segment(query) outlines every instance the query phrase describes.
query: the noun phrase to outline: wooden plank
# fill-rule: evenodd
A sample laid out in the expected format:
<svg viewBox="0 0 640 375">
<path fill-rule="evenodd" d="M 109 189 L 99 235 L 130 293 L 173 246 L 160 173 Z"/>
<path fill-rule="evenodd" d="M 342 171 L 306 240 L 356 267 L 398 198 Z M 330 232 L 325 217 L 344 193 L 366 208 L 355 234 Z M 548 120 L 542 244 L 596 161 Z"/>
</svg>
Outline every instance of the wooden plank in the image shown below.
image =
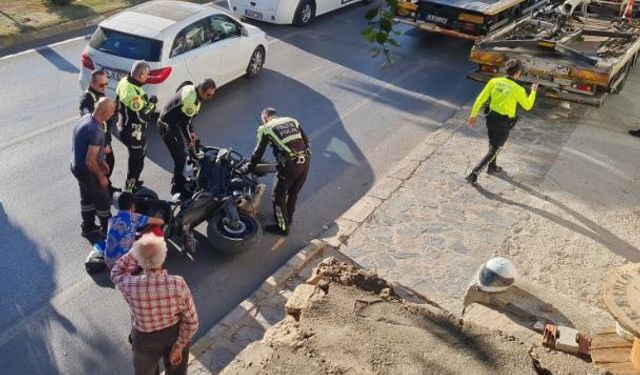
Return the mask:
<svg viewBox="0 0 640 375">
<path fill-rule="evenodd" d="M 605 302 L 611 314 L 618 323 L 637 337 L 640 337 L 640 263 L 633 263 L 621 266 L 609 272 L 605 278 L 603 288 L 603 293 Z"/>
</svg>

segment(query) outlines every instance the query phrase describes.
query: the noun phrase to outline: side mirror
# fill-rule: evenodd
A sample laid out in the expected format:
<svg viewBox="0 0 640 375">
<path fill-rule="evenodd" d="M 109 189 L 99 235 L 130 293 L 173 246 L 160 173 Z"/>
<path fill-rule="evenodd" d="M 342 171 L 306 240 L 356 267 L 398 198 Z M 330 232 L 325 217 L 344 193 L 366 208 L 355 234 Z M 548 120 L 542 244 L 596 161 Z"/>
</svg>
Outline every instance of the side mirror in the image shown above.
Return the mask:
<svg viewBox="0 0 640 375">
<path fill-rule="evenodd" d="M 241 30 L 241 36 L 246 37 L 250 36 L 249 35 L 249 34 L 248 30 L 244 27 L 242 27 Z"/>
</svg>

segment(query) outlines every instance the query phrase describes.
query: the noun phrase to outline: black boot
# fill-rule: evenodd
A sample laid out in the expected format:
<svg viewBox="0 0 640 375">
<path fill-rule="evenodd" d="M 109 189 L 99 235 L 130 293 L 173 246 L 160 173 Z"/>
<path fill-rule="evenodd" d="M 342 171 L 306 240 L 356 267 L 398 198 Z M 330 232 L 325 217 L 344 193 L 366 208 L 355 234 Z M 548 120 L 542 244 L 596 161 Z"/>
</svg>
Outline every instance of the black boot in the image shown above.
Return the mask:
<svg viewBox="0 0 640 375">
<path fill-rule="evenodd" d="M 471 173 L 465 178 L 469 183 L 474 184 L 477 182 L 478 175 L 475 171 Z"/>
<path fill-rule="evenodd" d="M 274 224 L 266 227 L 264 229 L 266 232 L 274 234 L 280 236 L 287 236 L 289 233 L 288 228 L 287 230 L 283 230 L 278 226 Z"/>
<path fill-rule="evenodd" d="M 489 174 L 498 174 L 503 172 L 503 168 L 497 165 L 489 165 L 487 172 Z"/>
<path fill-rule="evenodd" d="M 638 137 L 640 137 L 640 129 L 636 129 L 638 130 L 630 130 L 628 133 L 633 136 Z"/>
</svg>

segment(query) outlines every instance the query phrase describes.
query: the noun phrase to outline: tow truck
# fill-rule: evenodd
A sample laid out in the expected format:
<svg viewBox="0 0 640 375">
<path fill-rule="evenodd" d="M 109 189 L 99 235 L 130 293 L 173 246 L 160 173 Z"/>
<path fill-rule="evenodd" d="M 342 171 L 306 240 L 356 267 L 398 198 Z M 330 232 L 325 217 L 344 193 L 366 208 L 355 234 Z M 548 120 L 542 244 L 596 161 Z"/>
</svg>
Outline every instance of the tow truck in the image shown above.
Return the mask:
<svg viewBox="0 0 640 375">
<path fill-rule="evenodd" d="M 502 74 L 502 65 L 511 58 L 523 62 L 523 73 L 519 79 L 523 83 L 539 83 L 542 94 L 568 101 L 597 106 L 601 106 L 608 94 L 620 92 L 633 68 L 637 65 L 640 53 L 640 23 L 635 17 L 639 12 L 638 4 L 631 1 L 586 0 L 568 0 L 560 4 L 549 5 L 476 41 L 470 53 L 470 60 L 478 65 L 476 70 L 469 74 L 469 78 L 480 81 L 486 81 L 494 76 Z"/>
<path fill-rule="evenodd" d="M 502 27 L 515 20 L 533 12 L 548 3 L 548 0 L 398 0 L 395 20 L 402 23 L 411 25 L 423 30 L 463 39 L 474 41 L 489 33 Z"/>
</svg>

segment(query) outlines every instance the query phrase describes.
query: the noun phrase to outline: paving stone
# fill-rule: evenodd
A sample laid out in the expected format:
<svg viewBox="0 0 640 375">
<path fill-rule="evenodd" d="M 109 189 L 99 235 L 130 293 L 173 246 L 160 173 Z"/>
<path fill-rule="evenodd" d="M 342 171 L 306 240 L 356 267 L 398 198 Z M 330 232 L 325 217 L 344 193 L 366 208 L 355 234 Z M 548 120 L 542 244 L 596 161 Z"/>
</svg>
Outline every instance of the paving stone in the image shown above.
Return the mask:
<svg viewBox="0 0 640 375">
<path fill-rule="evenodd" d="M 264 335 L 265 329 L 260 327 L 252 326 L 240 326 L 232 336 L 232 341 L 240 346 L 244 347 L 250 343 L 256 341 L 261 340 Z"/>
</svg>

